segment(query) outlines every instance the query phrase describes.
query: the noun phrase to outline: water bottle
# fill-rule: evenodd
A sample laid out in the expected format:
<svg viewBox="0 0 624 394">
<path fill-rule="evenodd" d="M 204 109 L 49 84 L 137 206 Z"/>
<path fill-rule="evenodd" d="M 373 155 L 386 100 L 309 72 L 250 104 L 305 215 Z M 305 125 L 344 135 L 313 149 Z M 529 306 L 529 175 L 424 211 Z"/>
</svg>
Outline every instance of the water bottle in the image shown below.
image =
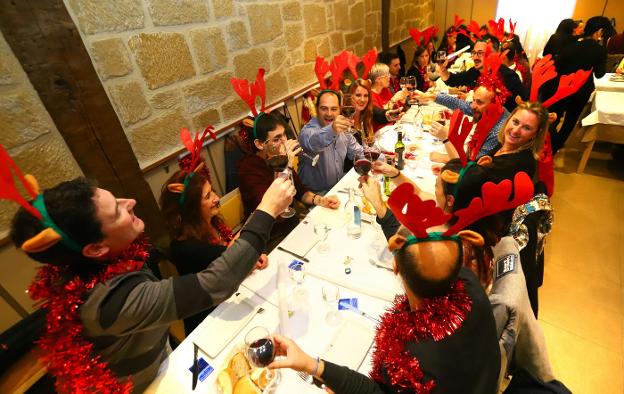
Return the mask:
<svg viewBox="0 0 624 394">
<path fill-rule="evenodd" d="M 349 199 L 345 206 L 345 208 L 347 219 L 347 233 L 348 237 L 352 239 L 356 239 L 360 238 L 362 230 L 361 227 L 361 209 L 355 198 L 355 193 L 353 188 L 349 188 Z"/>
</svg>

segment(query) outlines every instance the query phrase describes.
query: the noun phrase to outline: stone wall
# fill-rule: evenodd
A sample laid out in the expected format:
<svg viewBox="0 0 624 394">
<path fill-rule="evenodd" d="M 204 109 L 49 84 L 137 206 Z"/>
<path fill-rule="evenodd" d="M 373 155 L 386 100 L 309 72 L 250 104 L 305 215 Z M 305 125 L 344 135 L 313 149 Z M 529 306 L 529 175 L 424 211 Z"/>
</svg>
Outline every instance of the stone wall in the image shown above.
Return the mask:
<svg viewBox="0 0 624 394">
<path fill-rule="evenodd" d="M 143 168 L 180 149 L 178 134 L 181 127 L 200 129 L 211 123 L 218 128 L 242 117 L 249 110 L 233 91 L 229 82 L 232 77 L 254 79 L 258 67 L 266 68 L 267 103 L 275 102 L 315 82 L 313 67 L 316 55 L 331 56 L 346 48 L 361 55 L 374 46 L 380 48 L 381 0 L 351 0 L 329 1 L 292 0 L 272 1 L 236 0 L 117 0 L 113 1 L 91 0 L 65 0 L 66 6 L 80 30 L 87 49 L 124 128 L 140 164 Z"/>
<path fill-rule="evenodd" d="M 390 46 L 396 45 L 410 37 L 408 29 L 414 27 L 421 29 L 433 24 L 434 16 L 434 4 L 435 0 L 391 0 L 390 4 L 389 21 L 389 36 Z"/>
<path fill-rule="evenodd" d="M 5 147 L 24 173 L 34 174 L 42 188 L 50 187 L 60 182 L 81 175 L 80 169 L 18 61 L 0 32 L 0 123 L 2 127 L 0 134 L 0 143 Z M 38 265 L 16 249 L 10 244 L 0 246 L 0 285 L 25 312 L 33 311 L 32 302 L 24 291 L 30 282 Z M 0 200 L 0 240 L 8 236 L 10 221 L 19 206 L 11 202 Z M 13 309 L 4 299 L 0 299 L 0 333 L 22 318 L 17 310 Z"/>
<path fill-rule="evenodd" d="M 0 134 L 0 143 L 5 147 L 24 173 L 31 173 L 36 177 L 42 188 L 50 187 L 62 181 L 79 176 L 81 172 L 78 166 L 39 97 L 2 34 L 0 32 L 0 123 L 2 127 Z M 16 204 L 0 199 L 0 238 L 4 238 L 8 232 L 10 221 L 17 208 Z"/>
</svg>

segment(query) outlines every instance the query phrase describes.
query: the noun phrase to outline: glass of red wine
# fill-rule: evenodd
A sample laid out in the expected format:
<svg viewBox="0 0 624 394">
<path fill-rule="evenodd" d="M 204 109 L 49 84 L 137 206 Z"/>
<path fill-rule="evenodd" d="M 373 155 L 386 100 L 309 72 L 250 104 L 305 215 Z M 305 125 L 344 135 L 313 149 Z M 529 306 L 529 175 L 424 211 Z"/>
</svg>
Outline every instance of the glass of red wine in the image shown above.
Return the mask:
<svg viewBox="0 0 624 394">
<path fill-rule="evenodd" d="M 341 108 L 341 113 L 342 115 L 350 120 L 353 120 L 353 116 L 355 115 L 356 109 L 355 105 L 354 98 L 351 94 L 344 94 L 343 102 Z M 352 133 L 352 129 L 350 125 L 347 132 Z"/>
<path fill-rule="evenodd" d="M 364 151 L 363 153 L 355 153 L 353 160 L 354 168 L 357 173 L 362 176 L 367 176 L 372 168 L 372 157 L 371 152 Z M 377 154 L 377 158 L 380 156 Z"/>
<path fill-rule="evenodd" d="M 446 61 L 447 56 L 446 51 L 442 50 L 438 50 L 436 54 L 436 62 L 441 65 Z"/>
<path fill-rule="evenodd" d="M 274 172 L 276 177 L 281 176 L 288 178 L 292 181 L 292 173 L 288 165 L 289 161 L 285 144 L 283 140 L 275 141 L 267 140 L 265 143 L 267 157 L 266 161 L 269 166 Z M 296 214 L 296 210 L 289 206 L 280 216 L 284 218 L 291 218 Z"/>
<path fill-rule="evenodd" d="M 417 103 L 416 101 L 411 98 L 411 93 L 412 93 L 416 90 L 417 86 L 417 84 L 415 76 L 411 76 L 407 77 L 407 84 L 406 88 L 410 94 L 409 99 L 406 101 L 411 105 L 413 105 Z"/>
<path fill-rule="evenodd" d="M 262 368 L 266 367 L 274 360 L 275 354 L 275 347 L 271 337 L 267 329 L 261 326 L 258 326 L 251 329 L 245 336 L 245 349 L 247 358 L 251 365 L 257 368 Z M 273 379 L 273 372 L 267 369 L 267 379 L 269 380 Z"/>
</svg>

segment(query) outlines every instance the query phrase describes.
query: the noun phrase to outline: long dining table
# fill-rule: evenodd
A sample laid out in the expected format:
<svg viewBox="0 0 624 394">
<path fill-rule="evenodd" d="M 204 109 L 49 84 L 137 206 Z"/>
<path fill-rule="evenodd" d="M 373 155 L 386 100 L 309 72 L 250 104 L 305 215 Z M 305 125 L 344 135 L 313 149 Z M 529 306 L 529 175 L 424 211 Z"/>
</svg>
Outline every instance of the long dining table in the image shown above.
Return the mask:
<svg viewBox="0 0 624 394">
<path fill-rule="evenodd" d="M 246 333 L 255 326 L 263 326 L 270 332 L 277 332 L 293 339 L 307 353 L 351 368 L 367 375 L 370 370 L 375 329 L 381 315 L 392 305 L 395 295 L 403 293 L 402 285 L 391 269 L 391 257 L 382 231 L 372 215 L 363 214 L 361 237 L 354 239 L 349 238 L 346 231 L 347 215 L 344 208 L 351 188 L 358 194 L 358 176 L 352 168 L 331 190 L 327 195 L 336 195 L 342 203 L 338 211 L 316 206 L 269 256 L 269 265 L 265 270 L 251 272 L 233 296 L 221 304 L 173 351 L 162 365 L 157 378 L 146 391 L 152 393 L 219 392 L 216 381 L 219 372 L 225 368 L 230 357 L 243 348 Z M 397 124 L 387 126 L 378 131 L 376 144 L 384 151 L 392 151 L 397 138 L 397 130 L 403 131 L 407 157 L 403 172 L 423 190 L 434 193 L 435 180 L 429 155 L 433 151 L 444 152 L 443 144 L 427 132 L 429 126 L 421 124 L 424 115 L 425 124 L 432 118 L 426 115 L 444 108 L 434 104 L 421 107 L 412 107 Z M 305 380 L 292 370 L 283 368 L 279 373 L 278 383 L 268 391 L 276 393 L 315 393 L 324 391 Z M 327 286 L 338 286 L 341 306 L 344 302 L 352 306 L 338 311 L 340 322 L 329 324 L 326 319 L 328 312 L 344 307 L 324 302 L 323 289 Z M 196 344 L 202 368 L 196 388 L 192 389 L 192 368 Z M 305 274 L 303 279 L 290 277 L 287 267 L 297 260 L 304 262 Z M 329 228 L 325 241 L 315 234 L 316 224 Z M 326 241 L 329 250 L 325 251 L 319 246 Z M 378 178 L 382 188 L 383 176 L 371 174 Z"/>
</svg>

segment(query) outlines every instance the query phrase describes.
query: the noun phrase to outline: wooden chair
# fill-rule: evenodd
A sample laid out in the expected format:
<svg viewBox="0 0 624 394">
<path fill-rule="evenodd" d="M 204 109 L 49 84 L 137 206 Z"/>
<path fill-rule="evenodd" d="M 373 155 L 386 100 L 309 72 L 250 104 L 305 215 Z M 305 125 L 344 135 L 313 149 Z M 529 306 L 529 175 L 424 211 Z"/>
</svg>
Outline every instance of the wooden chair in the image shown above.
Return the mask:
<svg viewBox="0 0 624 394">
<path fill-rule="evenodd" d="M 236 188 L 221 198 L 220 205 L 220 212 L 224 219 L 225 223 L 234 233 L 238 231 L 244 222 L 245 216 L 244 208 L 239 188 Z"/>
<path fill-rule="evenodd" d="M 39 359 L 35 349 L 34 349 L 21 356 L 0 378 L 0 393 L 24 393 L 40 379 L 46 374 L 47 370 L 46 366 Z"/>
</svg>

